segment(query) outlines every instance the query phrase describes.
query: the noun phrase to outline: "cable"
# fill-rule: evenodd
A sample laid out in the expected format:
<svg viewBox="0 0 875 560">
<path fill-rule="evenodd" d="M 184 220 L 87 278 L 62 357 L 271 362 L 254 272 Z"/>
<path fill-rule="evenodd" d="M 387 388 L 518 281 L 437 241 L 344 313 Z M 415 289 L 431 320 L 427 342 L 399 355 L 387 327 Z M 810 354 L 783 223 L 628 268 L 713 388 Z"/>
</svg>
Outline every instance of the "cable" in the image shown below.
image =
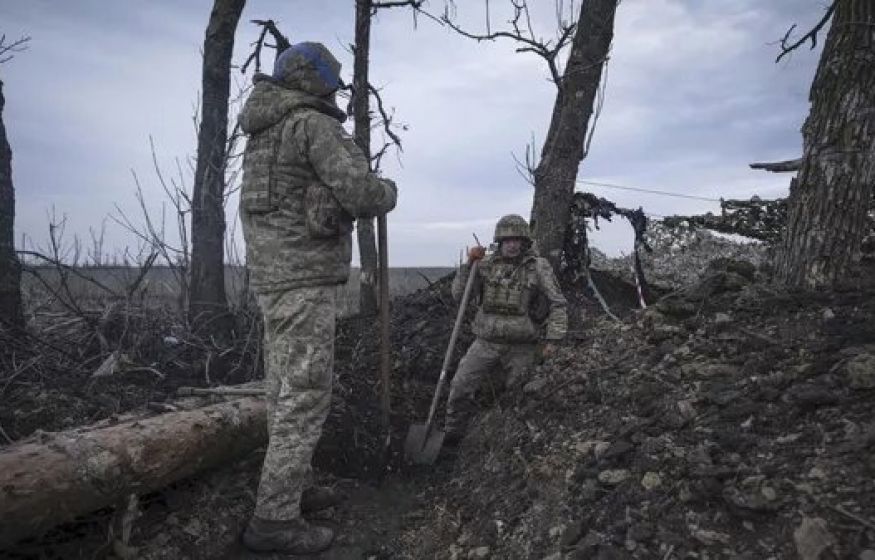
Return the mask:
<svg viewBox="0 0 875 560">
<path fill-rule="evenodd" d="M 673 197 L 712 202 L 721 202 L 721 199 L 717 199 L 664 191 L 655 190 L 636 187 L 632 187 L 613 184 L 581 180 L 577 180 L 577 184 L 582 184 L 612 188 L 616 189 L 640 192 Z"/>
</svg>

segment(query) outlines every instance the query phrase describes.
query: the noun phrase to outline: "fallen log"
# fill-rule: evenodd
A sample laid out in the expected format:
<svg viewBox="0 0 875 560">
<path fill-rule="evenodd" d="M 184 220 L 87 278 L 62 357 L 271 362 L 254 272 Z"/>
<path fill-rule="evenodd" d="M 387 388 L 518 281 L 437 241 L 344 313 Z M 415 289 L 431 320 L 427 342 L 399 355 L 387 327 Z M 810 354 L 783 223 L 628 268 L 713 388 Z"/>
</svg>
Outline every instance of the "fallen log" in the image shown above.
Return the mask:
<svg viewBox="0 0 875 560">
<path fill-rule="evenodd" d="M 264 396 L 265 390 L 259 387 L 220 387 L 208 388 L 188 387 L 184 386 L 177 389 L 177 395 L 182 397 L 191 396 L 245 396 Z"/>
<path fill-rule="evenodd" d="M 42 440 L 17 443 L 0 450 L 0 549 L 26 537 L 39 535 L 53 527 L 82 515 L 117 503 L 132 493 L 144 493 L 157 490 L 202 470 L 225 463 L 252 451 L 267 441 L 265 399 L 249 397 L 197 409 L 169 413 L 92 430 L 63 432 L 48 435 Z"/>
</svg>

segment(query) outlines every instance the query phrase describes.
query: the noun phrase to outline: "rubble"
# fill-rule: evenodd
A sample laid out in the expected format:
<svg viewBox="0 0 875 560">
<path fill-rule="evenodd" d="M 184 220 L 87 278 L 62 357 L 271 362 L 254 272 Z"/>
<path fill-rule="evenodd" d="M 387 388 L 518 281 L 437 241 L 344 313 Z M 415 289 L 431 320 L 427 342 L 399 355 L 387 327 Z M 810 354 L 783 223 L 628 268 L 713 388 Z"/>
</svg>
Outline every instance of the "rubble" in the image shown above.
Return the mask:
<svg viewBox="0 0 875 560">
<path fill-rule="evenodd" d="M 724 259 L 704 265 L 698 281 L 675 291 L 647 309 L 632 313 L 622 325 L 603 319 L 592 320 L 580 338 L 567 341 L 534 372 L 527 385 L 539 391 L 505 393 L 486 405 L 452 463 L 451 477 L 428 493 L 432 511 L 443 511 L 401 535 L 396 541 L 410 558 L 422 532 L 438 536 L 429 547 L 416 549 L 420 557 L 446 558 L 441 542 L 456 539 L 455 519 L 462 527 L 475 525 L 484 514 L 504 521 L 503 536 L 489 546 L 494 558 L 526 558 L 861 558 L 875 550 L 875 389 L 869 383 L 875 337 L 875 290 L 824 294 L 778 292 L 764 282 L 751 264 Z M 835 317 L 824 321 L 826 309 Z M 566 527 L 557 538 L 556 526 Z"/>
</svg>

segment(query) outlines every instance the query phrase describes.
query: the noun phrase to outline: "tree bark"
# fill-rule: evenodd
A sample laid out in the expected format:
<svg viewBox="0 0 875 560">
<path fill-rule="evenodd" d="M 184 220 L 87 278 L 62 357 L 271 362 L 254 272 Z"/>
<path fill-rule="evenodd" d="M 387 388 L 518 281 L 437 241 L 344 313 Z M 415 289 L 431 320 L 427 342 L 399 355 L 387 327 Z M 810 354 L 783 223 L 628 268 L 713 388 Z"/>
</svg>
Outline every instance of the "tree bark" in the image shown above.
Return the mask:
<svg viewBox="0 0 875 560">
<path fill-rule="evenodd" d="M 370 160 L 371 154 L 371 123 L 369 103 L 369 61 L 371 18 L 371 0 L 356 0 L 355 39 L 353 83 L 354 95 L 352 102 L 354 121 L 354 140 Z M 377 253 L 373 218 L 357 219 L 357 237 L 360 259 L 360 287 L 359 314 L 371 316 L 377 314 Z"/>
<path fill-rule="evenodd" d="M 10 326 L 17 328 L 23 326 L 20 285 L 20 265 L 14 248 L 14 226 L 15 206 L 14 189 L 11 172 L 11 164 L 12 154 L 3 120 L 3 112 L 5 105 L 5 99 L 3 93 L 3 82 L 0 80 L 0 319 Z"/>
<path fill-rule="evenodd" d="M 875 176 L 875 36 L 875 4 L 870 0 L 838 0 L 810 94 L 811 111 L 803 127 L 803 162 L 797 178 L 791 182 L 787 228 L 777 255 L 776 274 L 778 281 L 790 286 L 810 289 L 835 287 L 843 283 L 860 257 L 861 241 L 865 232 Z"/>
<path fill-rule="evenodd" d="M 133 492 L 139 494 L 157 490 L 202 470 L 223 464 L 248 453 L 267 441 L 265 399 L 250 397 L 183 412 L 174 412 L 84 432 L 71 431 L 52 435 L 48 441 L 14 444 L 0 451 L 0 549 L 26 537 L 38 535 L 59 524 L 101 508 L 114 505 Z"/>
<path fill-rule="evenodd" d="M 581 9 L 569 56 L 557 95 L 547 136 L 542 150 L 540 162 L 534 172 L 535 191 L 531 218 L 533 235 L 543 256 L 549 259 L 557 273 L 561 268 L 562 254 L 570 213 L 570 205 L 580 164 L 584 157 L 585 139 L 602 74 L 602 70 L 613 38 L 614 16 L 620 0 L 592 0 L 581 3 Z"/>
<path fill-rule="evenodd" d="M 208 333 L 222 337 L 226 334 L 227 305 L 224 278 L 224 242 L 225 224 L 223 199 L 225 183 L 226 155 L 231 62 L 235 33 L 245 0 L 215 0 L 206 31 L 203 50 L 202 87 L 202 112 L 198 138 L 197 161 L 192 201 L 192 247 L 189 313 L 192 324 Z"/>
</svg>

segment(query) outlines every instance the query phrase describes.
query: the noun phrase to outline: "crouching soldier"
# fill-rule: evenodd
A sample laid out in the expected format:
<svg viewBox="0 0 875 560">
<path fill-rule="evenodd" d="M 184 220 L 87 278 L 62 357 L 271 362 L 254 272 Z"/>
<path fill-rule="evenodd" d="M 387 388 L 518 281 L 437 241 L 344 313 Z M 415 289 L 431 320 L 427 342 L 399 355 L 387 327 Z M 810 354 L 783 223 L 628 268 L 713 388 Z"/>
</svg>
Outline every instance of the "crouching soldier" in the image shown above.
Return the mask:
<svg viewBox="0 0 875 560">
<path fill-rule="evenodd" d="M 524 383 L 536 357 L 542 323 L 533 317 L 533 302 L 541 296 L 549 303 L 549 313 L 546 318 L 545 342 L 542 351 L 545 355 L 552 352 L 552 343 L 565 337 L 567 326 L 566 301 L 561 292 L 549 262 L 536 254 L 526 221 L 518 215 L 507 215 L 498 220 L 493 238 L 498 247 L 496 254 L 487 257 L 485 247 L 477 246 L 469 249 L 467 266 L 463 266 L 452 283 L 452 294 L 457 301 L 461 298 L 473 263 L 479 261 L 473 281 L 472 294 L 479 294 L 480 305 L 473 323 L 473 331 L 476 338 L 460 362 L 452 382 L 446 411 L 445 440 L 447 445 L 457 444 L 464 434 L 475 407 L 474 396 L 484 377 L 500 366 L 503 370 L 505 385 L 516 388 Z"/>
</svg>

